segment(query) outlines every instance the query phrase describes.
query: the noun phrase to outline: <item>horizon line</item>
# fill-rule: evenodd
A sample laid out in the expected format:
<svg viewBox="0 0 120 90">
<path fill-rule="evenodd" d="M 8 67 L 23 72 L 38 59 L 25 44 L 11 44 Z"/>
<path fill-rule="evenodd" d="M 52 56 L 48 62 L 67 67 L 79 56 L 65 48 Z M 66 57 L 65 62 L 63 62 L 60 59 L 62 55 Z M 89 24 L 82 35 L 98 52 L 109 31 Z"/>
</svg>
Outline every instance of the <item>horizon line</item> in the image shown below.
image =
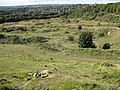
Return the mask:
<svg viewBox="0 0 120 90">
<path fill-rule="evenodd" d="M 86 3 L 84 4 L 80 3 L 82 4 L 78 3 L 75 3 L 71 4 L 73 3 L 69 4 L 71 3 L 66 4 L 68 3 L 63 4 L 65 3 L 57 4 L 58 3 L 52 4 L 53 3 L 49 4 L 46 3 L 47 4 L 42 3 L 44 4 L 41 4 L 37 3 L 39 4 L 32 4 L 20 5 L 0 5 L 0 7 L 15 7 L 19 6 L 17 7 L 22 6 L 32 6 L 43 5 L 78 5 L 76 4 L 81 5 L 87 5 L 100 4 L 109 4 L 120 3 L 120 2 L 112 2 L 110 3 Z"/>
</svg>

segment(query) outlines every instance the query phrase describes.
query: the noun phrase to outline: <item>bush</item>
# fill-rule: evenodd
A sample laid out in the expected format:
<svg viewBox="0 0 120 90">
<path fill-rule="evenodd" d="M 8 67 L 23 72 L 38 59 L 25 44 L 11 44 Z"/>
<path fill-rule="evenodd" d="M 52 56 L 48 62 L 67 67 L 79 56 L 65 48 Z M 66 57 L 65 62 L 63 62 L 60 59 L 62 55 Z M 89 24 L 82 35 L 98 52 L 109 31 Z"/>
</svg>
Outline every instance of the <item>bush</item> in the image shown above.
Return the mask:
<svg viewBox="0 0 120 90">
<path fill-rule="evenodd" d="M 60 44 L 51 43 L 53 44 L 43 43 L 41 43 L 40 45 L 42 49 L 45 49 L 53 51 L 59 51 L 63 50 L 63 46 Z"/>
<path fill-rule="evenodd" d="M 5 44 L 21 44 L 34 43 L 38 43 L 36 42 L 41 43 L 48 42 L 48 39 L 50 38 L 47 38 L 39 36 L 28 38 L 24 38 L 16 35 L 6 36 L 2 34 L 0 34 L 0 43 Z"/>
<path fill-rule="evenodd" d="M 10 36 L 6 36 L 8 37 L 5 39 L 7 39 L 6 43 L 9 44 L 24 44 L 28 43 L 28 39 L 26 38 L 24 38 L 14 35 Z"/>
<path fill-rule="evenodd" d="M 71 23 L 71 21 L 69 20 L 67 20 L 67 23 Z"/>
<path fill-rule="evenodd" d="M 19 26 L 14 28 L 16 28 L 16 30 L 24 31 L 27 31 L 27 28 L 25 27 Z"/>
<path fill-rule="evenodd" d="M 102 24 L 100 22 L 96 25 L 100 26 Z"/>
<path fill-rule="evenodd" d="M 78 28 L 78 30 L 81 30 L 82 28 L 83 27 L 79 25 Z"/>
<path fill-rule="evenodd" d="M 74 37 L 72 36 L 68 36 L 68 40 L 71 42 L 72 41 L 74 41 Z"/>
<path fill-rule="evenodd" d="M 98 67 L 115 67 L 117 66 L 111 63 L 105 62 L 97 62 L 97 64 L 96 62 L 94 66 L 97 68 Z"/>
<path fill-rule="evenodd" d="M 15 30 L 11 27 L 4 27 L 0 30 L 3 32 L 11 32 Z"/>
<path fill-rule="evenodd" d="M 19 88 L 10 86 L 4 85 L 2 86 L 0 86 L 0 90 L 21 90 Z"/>
<path fill-rule="evenodd" d="M 5 35 L 4 34 L 0 34 L 0 39 L 5 39 Z"/>
<path fill-rule="evenodd" d="M 80 36 L 79 35 L 79 40 L 78 44 L 79 42 L 79 47 L 86 48 L 96 48 L 95 44 L 93 42 L 93 34 L 90 32 L 82 32 Z"/>
<path fill-rule="evenodd" d="M 99 37 L 101 37 L 105 36 L 104 32 L 100 32 L 99 35 Z"/>
<path fill-rule="evenodd" d="M 102 48 L 103 49 L 110 49 L 111 44 L 109 43 L 105 43 Z"/>
<path fill-rule="evenodd" d="M 47 38 L 48 40 L 48 38 L 43 37 L 39 36 L 35 37 L 33 37 L 31 38 L 32 42 L 40 42 L 41 43 L 48 42 Z"/>
<path fill-rule="evenodd" d="M 76 22 L 77 23 L 79 23 L 78 19 Z"/>
<path fill-rule="evenodd" d="M 1 30 L 2 32 L 6 32 L 19 31 L 27 31 L 27 28 L 26 27 L 18 26 L 17 27 L 13 26 L 11 27 L 2 27 Z"/>
</svg>

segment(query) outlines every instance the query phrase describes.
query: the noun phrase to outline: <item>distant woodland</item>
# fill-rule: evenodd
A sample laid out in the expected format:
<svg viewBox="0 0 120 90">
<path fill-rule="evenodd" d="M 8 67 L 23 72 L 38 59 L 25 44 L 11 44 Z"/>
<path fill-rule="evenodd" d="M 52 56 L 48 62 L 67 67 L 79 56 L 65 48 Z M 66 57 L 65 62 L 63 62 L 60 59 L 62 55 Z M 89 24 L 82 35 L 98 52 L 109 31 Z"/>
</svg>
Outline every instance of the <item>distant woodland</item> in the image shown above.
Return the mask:
<svg viewBox="0 0 120 90">
<path fill-rule="evenodd" d="M 11 7 L 11 9 L 10 9 L 7 7 L 0 7 L 0 23 L 9 22 L 15 22 L 23 20 L 38 19 L 47 19 L 59 17 L 68 18 L 80 18 L 88 20 L 95 20 L 111 22 L 120 23 L 120 3 L 112 3 L 108 4 L 100 4 L 84 5 L 79 5 L 81 4 L 73 5 L 51 5 L 35 6 L 18 7 Z"/>
<path fill-rule="evenodd" d="M 109 4 L 97 4 L 85 6 L 82 8 L 81 8 L 70 10 L 68 14 L 67 14 L 69 18 L 80 18 L 88 20 L 97 20 L 109 22 L 109 21 L 112 22 L 120 23 L 120 3 L 111 3 Z"/>
</svg>

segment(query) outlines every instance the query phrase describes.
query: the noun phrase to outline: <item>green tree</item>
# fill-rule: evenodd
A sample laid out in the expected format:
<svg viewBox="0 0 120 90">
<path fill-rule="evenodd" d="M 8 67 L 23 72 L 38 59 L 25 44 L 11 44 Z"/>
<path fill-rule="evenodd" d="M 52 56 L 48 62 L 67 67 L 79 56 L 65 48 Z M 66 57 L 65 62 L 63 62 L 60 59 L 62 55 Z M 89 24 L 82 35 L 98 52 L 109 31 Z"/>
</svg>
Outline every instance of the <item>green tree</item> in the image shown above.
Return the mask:
<svg viewBox="0 0 120 90">
<path fill-rule="evenodd" d="M 96 48 L 95 44 L 93 42 L 93 34 L 90 32 L 82 32 L 80 36 L 79 37 L 79 43 L 78 41 L 79 47 L 84 48 Z"/>
</svg>

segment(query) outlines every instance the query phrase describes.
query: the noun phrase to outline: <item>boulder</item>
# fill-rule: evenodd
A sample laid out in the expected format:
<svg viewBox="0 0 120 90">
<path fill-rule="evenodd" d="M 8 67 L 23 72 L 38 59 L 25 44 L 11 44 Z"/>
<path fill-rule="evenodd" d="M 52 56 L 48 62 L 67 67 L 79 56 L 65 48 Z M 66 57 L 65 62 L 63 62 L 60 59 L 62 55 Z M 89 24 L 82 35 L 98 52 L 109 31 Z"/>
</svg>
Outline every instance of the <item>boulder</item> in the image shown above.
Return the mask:
<svg viewBox="0 0 120 90">
<path fill-rule="evenodd" d="M 38 72 L 34 73 L 33 76 L 34 78 L 38 78 L 39 77 L 44 78 L 49 77 L 52 72 L 48 70 L 44 70 L 40 72 L 36 71 Z"/>
<path fill-rule="evenodd" d="M 44 71 L 40 72 L 41 74 L 41 78 L 45 78 L 49 76 L 49 74 L 53 73 L 48 70 L 42 70 Z"/>
<path fill-rule="evenodd" d="M 41 72 L 40 74 L 38 71 L 32 75 L 34 76 L 32 77 L 37 78 L 41 76 Z"/>
</svg>

